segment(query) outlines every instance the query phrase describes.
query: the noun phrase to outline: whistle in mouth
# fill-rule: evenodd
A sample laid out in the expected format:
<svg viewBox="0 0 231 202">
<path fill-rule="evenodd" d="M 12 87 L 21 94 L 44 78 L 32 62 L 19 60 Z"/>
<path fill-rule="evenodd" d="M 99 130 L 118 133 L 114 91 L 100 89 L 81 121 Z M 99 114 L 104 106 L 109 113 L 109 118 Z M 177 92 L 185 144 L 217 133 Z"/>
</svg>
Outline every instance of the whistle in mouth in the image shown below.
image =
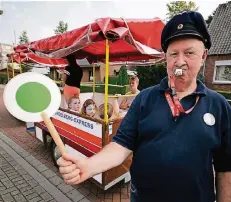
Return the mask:
<svg viewBox="0 0 231 202">
<path fill-rule="evenodd" d="M 182 76 L 183 72 L 183 70 L 181 69 L 176 69 L 174 73 L 174 75 L 178 77 L 178 76 Z"/>
</svg>

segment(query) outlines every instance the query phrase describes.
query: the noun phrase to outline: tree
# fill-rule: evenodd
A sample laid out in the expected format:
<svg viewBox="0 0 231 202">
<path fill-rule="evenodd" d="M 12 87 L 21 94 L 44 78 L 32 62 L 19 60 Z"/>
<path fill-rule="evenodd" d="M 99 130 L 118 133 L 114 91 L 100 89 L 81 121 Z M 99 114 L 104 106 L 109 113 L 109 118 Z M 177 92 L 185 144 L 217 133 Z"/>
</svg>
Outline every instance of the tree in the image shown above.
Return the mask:
<svg viewBox="0 0 231 202">
<path fill-rule="evenodd" d="M 162 79 L 167 76 L 166 63 L 164 62 L 162 63 L 160 63 L 149 66 L 136 66 L 135 70 L 137 71 L 139 79 L 139 90 L 142 90 L 151 86 L 153 86 L 159 84 Z"/>
<path fill-rule="evenodd" d="M 202 72 L 199 72 L 197 76 L 198 81 L 199 79 L 204 85 L 205 83 L 205 78 Z"/>
<path fill-rule="evenodd" d="M 64 21 L 59 21 L 59 23 L 55 30 L 54 31 L 56 35 L 59 34 L 66 32 L 68 28 L 68 24 L 63 22 Z"/>
<path fill-rule="evenodd" d="M 121 86 L 128 85 L 129 85 L 129 77 L 127 73 L 127 70 L 125 66 L 121 66 L 118 76 L 118 80 L 116 81 L 118 81 L 118 85 L 123 85 Z"/>
<path fill-rule="evenodd" d="M 209 14 L 207 21 L 206 19 L 205 21 L 207 25 L 207 27 L 209 27 L 211 22 L 212 22 L 212 20 L 215 14 L 216 10 L 214 11 L 213 12 L 210 16 Z"/>
<path fill-rule="evenodd" d="M 195 2 L 191 1 L 188 2 L 184 1 L 173 1 L 167 4 L 167 6 L 168 13 L 167 14 L 167 18 L 168 20 L 172 18 L 175 15 L 184 11 L 196 11 L 198 10 L 198 6 L 197 8 Z"/>
<path fill-rule="evenodd" d="M 0 10 L 0 15 L 4 14 L 3 13 L 3 10 Z"/>
<path fill-rule="evenodd" d="M 29 43 L 29 39 L 27 35 L 27 33 L 24 29 L 24 32 L 23 30 L 20 37 L 19 35 L 19 44 Z"/>
<path fill-rule="evenodd" d="M 28 65 L 24 64 L 21 64 L 22 72 L 22 73 L 27 72 L 32 69 L 32 67 Z"/>
</svg>

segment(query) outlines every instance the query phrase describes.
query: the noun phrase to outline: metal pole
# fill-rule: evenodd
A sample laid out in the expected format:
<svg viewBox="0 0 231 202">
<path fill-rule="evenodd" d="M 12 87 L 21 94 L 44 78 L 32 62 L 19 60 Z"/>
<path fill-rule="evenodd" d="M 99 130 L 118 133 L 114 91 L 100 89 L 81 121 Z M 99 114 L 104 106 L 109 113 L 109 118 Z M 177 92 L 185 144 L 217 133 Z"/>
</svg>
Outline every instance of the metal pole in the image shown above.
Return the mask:
<svg viewBox="0 0 231 202">
<path fill-rule="evenodd" d="M 104 108 L 104 120 L 107 125 L 108 122 L 108 115 L 107 110 L 108 112 L 107 108 L 108 102 L 108 82 L 109 66 L 109 42 L 107 38 L 106 41 L 106 60 L 105 65 L 106 63 L 105 70 L 105 94 L 104 99 L 105 97 Z"/>
<path fill-rule="evenodd" d="M 8 82 L 10 79 L 9 74 L 8 63 L 7 64 L 7 72 Z"/>
<path fill-rule="evenodd" d="M 95 93 L 95 63 L 93 63 L 93 97 Z"/>
<path fill-rule="evenodd" d="M 11 55 L 12 67 L 12 79 L 14 76 L 14 68 L 13 55 Z"/>
<path fill-rule="evenodd" d="M 20 72 L 21 75 L 22 71 L 22 70 L 21 57 L 19 52 L 19 60 Z"/>
</svg>

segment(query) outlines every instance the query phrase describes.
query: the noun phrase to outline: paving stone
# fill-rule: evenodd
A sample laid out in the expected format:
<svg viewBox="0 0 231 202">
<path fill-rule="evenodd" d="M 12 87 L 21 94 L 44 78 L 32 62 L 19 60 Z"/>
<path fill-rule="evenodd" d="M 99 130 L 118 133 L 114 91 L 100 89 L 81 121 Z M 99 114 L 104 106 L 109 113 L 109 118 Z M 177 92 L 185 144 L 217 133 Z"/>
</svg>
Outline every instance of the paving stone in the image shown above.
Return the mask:
<svg viewBox="0 0 231 202">
<path fill-rule="evenodd" d="M 21 184 L 17 185 L 17 188 L 21 190 L 23 187 L 27 187 L 29 184 L 27 183 L 23 183 L 25 184 Z"/>
<path fill-rule="evenodd" d="M 24 158 L 26 161 L 31 162 L 34 160 L 37 160 L 31 155 L 29 156 L 28 156 Z"/>
<path fill-rule="evenodd" d="M 48 179 L 55 176 L 56 174 L 50 170 L 47 170 L 41 173 L 43 175 Z"/>
<path fill-rule="evenodd" d="M 71 191 L 73 188 L 72 186 L 68 185 L 64 182 L 62 184 L 58 185 L 58 187 L 63 193 L 67 193 Z"/>
<path fill-rule="evenodd" d="M 35 190 L 36 194 L 37 192 L 40 196 L 40 194 L 46 192 L 44 188 L 42 186 L 38 185 L 38 186 L 32 188 Z"/>
<path fill-rule="evenodd" d="M 7 160 L 8 162 L 13 161 L 15 160 L 13 158 L 9 156 L 6 160 Z"/>
<path fill-rule="evenodd" d="M 39 160 L 35 159 L 30 162 L 29 163 L 33 166 L 35 167 L 39 165 L 43 165 L 42 164 Z"/>
<path fill-rule="evenodd" d="M 16 190 L 12 192 L 11 193 L 12 196 L 20 194 L 20 191 L 18 190 Z"/>
<path fill-rule="evenodd" d="M 78 190 L 80 193 L 86 196 L 90 193 L 90 190 L 85 188 L 86 187 L 80 187 Z"/>
<path fill-rule="evenodd" d="M 49 194 L 45 192 L 45 193 L 40 194 L 40 197 L 44 199 L 42 200 L 49 201 L 53 199 Z"/>
<path fill-rule="evenodd" d="M 14 186 L 14 185 L 9 179 L 8 181 L 4 181 L 3 183 L 6 188 L 9 188 Z"/>
<path fill-rule="evenodd" d="M 42 165 L 37 166 L 36 169 L 40 172 L 42 172 L 48 169 L 45 165 L 42 164 Z"/>
<path fill-rule="evenodd" d="M 0 191 L 5 190 L 6 190 L 6 187 L 2 186 L 0 186 Z"/>
<path fill-rule="evenodd" d="M 26 171 L 23 169 L 19 169 L 18 172 L 22 175 L 28 174 L 27 171 Z"/>
<path fill-rule="evenodd" d="M 29 200 L 30 200 L 39 196 L 38 195 L 37 193 L 33 193 L 31 194 L 26 196 L 26 199 Z"/>
<path fill-rule="evenodd" d="M 27 186 L 22 188 L 19 190 L 23 193 L 26 191 L 33 189 L 31 186 Z"/>
<path fill-rule="evenodd" d="M 77 202 L 84 198 L 84 194 L 83 196 L 79 191 L 74 189 L 74 190 L 71 191 L 67 193 L 67 195 L 72 201 Z"/>
<path fill-rule="evenodd" d="M 23 151 L 18 154 L 24 158 L 29 156 L 31 155 L 27 152 Z"/>
<path fill-rule="evenodd" d="M 13 197 L 8 193 L 8 194 L 3 195 L 1 196 L 3 200 L 3 201 L 8 202 L 14 201 Z"/>
<path fill-rule="evenodd" d="M 90 199 L 85 198 L 79 201 L 80 202 L 93 202 L 89 200 Z"/>
<path fill-rule="evenodd" d="M 11 180 L 13 182 L 15 182 L 20 181 L 25 179 L 21 176 L 18 177 Z"/>
<path fill-rule="evenodd" d="M 33 187 L 34 187 L 40 184 L 35 180 L 33 178 L 32 180 L 26 181 Z"/>
<path fill-rule="evenodd" d="M 50 178 L 49 179 L 50 182 L 56 186 L 62 183 L 63 181 L 61 178 L 56 175 L 57 176 L 54 176 Z"/>
<path fill-rule="evenodd" d="M 22 184 L 26 183 L 26 181 L 24 179 L 19 181 L 14 182 L 14 183 L 16 186 Z"/>
<path fill-rule="evenodd" d="M 13 188 L 9 188 L 1 191 L 0 194 L 1 196 L 15 191 L 18 189 L 15 187 L 11 187 Z"/>
<path fill-rule="evenodd" d="M 30 199 L 30 202 L 41 202 L 42 200 L 42 198 L 38 196 L 39 197 L 37 197 Z M 49 202 L 50 202 L 50 201 L 49 200 Z"/>
<path fill-rule="evenodd" d="M 22 194 L 18 194 L 18 195 L 13 196 L 16 202 L 27 202 L 27 201 Z"/>
<path fill-rule="evenodd" d="M 7 177 L 11 180 L 16 178 L 21 175 L 16 171 L 12 173 L 11 174 L 11 175 Z"/>
<path fill-rule="evenodd" d="M 22 175 L 23 178 L 27 181 L 34 179 L 28 174 L 25 175 Z"/>
<path fill-rule="evenodd" d="M 11 166 L 17 165 L 16 161 L 11 161 L 9 162 Z"/>
<path fill-rule="evenodd" d="M 18 164 L 14 166 L 13 166 L 16 171 L 20 170 L 21 169 L 23 168 Z"/>
<path fill-rule="evenodd" d="M 10 180 L 9 179 L 9 178 L 5 176 L 5 177 L 0 180 L 3 182 Z"/>
<path fill-rule="evenodd" d="M 11 167 L 6 169 L 3 171 L 7 174 L 9 174 L 15 171 L 15 169 Z M 7 165 L 12 166 L 10 164 Z"/>
<path fill-rule="evenodd" d="M 0 175 L 5 175 L 5 174 L 0 168 Z"/>
<path fill-rule="evenodd" d="M 31 189 L 23 192 L 22 193 L 24 197 L 33 193 L 35 192 L 33 191 L 35 190 Z"/>
</svg>

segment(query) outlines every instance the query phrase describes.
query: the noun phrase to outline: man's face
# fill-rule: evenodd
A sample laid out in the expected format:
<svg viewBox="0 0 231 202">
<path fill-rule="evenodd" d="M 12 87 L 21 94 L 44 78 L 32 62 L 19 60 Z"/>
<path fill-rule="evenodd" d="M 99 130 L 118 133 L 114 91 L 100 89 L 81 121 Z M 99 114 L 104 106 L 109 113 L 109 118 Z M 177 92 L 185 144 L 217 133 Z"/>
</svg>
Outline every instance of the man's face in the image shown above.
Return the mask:
<svg viewBox="0 0 231 202">
<path fill-rule="evenodd" d="M 183 75 L 178 77 L 175 77 L 175 82 L 176 88 L 177 88 L 181 91 L 188 87 L 194 81 L 195 81 L 198 73 L 205 60 L 207 55 L 207 51 L 204 47 L 204 46 L 203 42 L 197 39 L 179 39 L 169 44 L 166 55 L 167 65 L 167 72 L 169 77 L 173 75 L 176 69 L 183 69 Z"/>
</svg>

